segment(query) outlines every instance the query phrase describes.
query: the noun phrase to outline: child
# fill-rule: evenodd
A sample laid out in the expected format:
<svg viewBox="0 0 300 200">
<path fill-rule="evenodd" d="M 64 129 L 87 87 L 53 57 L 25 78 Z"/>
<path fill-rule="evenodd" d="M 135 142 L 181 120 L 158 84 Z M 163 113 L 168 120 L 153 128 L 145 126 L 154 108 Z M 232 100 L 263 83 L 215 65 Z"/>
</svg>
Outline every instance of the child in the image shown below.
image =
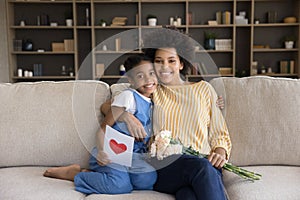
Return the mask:
<svg viewBox="0 0 300 200">
<path fill-rule="evenodd" d="M 133 190 L 151 190 L 156 180 L 156 171 L 143 159 L 143 155 L 147 150 L 147 144 L 152 132 L 151 114 L 152 107 L 152 103 L 150 98 L 157 86 L 157 79 L 150 59 L 142 55 L 136 55 L 128 58 L 124 63 L 127 73 L 128 80 L 131 85 L 131 88 L 122 92 L 114 98 L 110 112 L 106 115 L 104 120 L 101 124 L 101 127 L 97 134 L 98 138 L 97 145 L 93 150 L 90 160 L 90 171 L 85 170 L 81 170 L 79 165 L 73 165 L 49 169 L 44 174 L 44 176 L 74 181 L 76 190 L 86 194 L 112 194 L 129 193 Z M 106 125 L 112 126 L 115 129 L 125 134 L 130 135 L 125 124 L 117 122 L 118 118 L 126 111 L 132 113 L 143 125 L 147 134 L 143 141 L 134 141 L 132 165 L 130 168 L 117 164 L 111 163 L 103 149 L 104 134 Z"/>
</svg>

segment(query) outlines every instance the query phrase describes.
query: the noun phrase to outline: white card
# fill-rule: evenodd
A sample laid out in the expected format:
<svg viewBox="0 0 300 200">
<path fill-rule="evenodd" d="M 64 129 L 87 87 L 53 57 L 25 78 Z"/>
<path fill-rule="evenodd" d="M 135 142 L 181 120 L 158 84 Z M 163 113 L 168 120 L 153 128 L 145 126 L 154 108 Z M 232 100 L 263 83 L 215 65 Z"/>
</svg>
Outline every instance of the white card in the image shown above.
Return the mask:
<svg viewBox="0 0 300 200">
<path fill-rule="evenodd" d="M 134 142 L 134 138 L 132 137 L 119 132 L 109 126 L 106 126 L 106 129 L 104 141 L 104 151 L 108 156 L 109 159 L 114 163 L 131 167 L 132 163 L 133 147 Z"/>
</svg>

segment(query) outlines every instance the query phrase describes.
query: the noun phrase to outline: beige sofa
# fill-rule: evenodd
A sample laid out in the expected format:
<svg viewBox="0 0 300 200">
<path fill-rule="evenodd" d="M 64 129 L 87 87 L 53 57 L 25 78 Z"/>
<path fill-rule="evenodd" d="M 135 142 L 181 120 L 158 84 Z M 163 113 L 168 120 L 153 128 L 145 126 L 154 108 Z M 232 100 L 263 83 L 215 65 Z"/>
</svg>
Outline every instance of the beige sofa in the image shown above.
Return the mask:
<svg viewBox="0 0 300 200">
<path fill-rule="evenodd" d="M 74 190 L 74 186 L 72 182 L 43 177 L 43 172 L 50 166 L 58 166 L 78 163 L 83 167 L 87 167 L 89 152 L 94 145 L 96 131 L 99 127 L 99 122 L 102 118 L 99 112 L 100 105 L 111 96 L 111 90 L 107 84 L 97 81 L 71 81 L 69 82 L 42 82 L 32 83 L 0 84 L 0 199 L 7 200 L 39 200 L 86 199 L 90 200 L 111 199 L 157 199 L 161 200 L 174 199 L 172 195 L 164 194 L 152 191 L 135 191 L 131 194 L 115 195 L 92 195 L 86 196 Z M 231 173 L 224 172 L 224 183 L 230 200 L 264 199 L 293 200 L 299 199 L 300 191 L 300 80 L 264 77 L 251 77 L 249 78 L 218 78 L 211 81 L 217 92 L 225 97 L 226 107 L 224 113 L 231 135 L 233 146 L 230 162 L 262 174 L 262 180 L 254 182 L 246 181 Z"/>
</svg>

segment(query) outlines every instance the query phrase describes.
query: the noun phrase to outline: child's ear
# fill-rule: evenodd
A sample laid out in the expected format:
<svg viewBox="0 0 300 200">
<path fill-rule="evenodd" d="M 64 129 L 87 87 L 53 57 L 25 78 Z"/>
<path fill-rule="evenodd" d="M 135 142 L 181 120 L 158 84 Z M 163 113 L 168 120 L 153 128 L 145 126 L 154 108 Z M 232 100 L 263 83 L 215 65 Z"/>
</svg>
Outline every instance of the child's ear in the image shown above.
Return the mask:
<svg viewBox="0 0 300 200">
<path fill-rule="evenodd" d="M 127 79 L 131 86 L 132 85 L 133 85 L 134 82 L 133 81 L 131 77 L 127 76 Z"/>
</svg>

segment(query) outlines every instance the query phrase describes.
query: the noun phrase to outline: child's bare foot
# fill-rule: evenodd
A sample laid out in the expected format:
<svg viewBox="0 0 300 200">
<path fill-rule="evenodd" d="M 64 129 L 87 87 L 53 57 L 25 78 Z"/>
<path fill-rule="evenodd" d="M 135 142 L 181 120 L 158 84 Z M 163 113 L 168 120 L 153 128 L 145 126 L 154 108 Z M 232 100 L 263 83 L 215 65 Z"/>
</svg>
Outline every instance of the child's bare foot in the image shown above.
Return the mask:
<svg viewBox="0 0 300 200">
<path fill-rule="evenodd" d="M 74 164 L 72 165 L 60 167 L 54 167 L 46 170 L 43 175 L 47 177 L 55 178 L 60 179 L 74 181 L 74 178 L 81 170 L 80 166 L 78 164 Z"/>
</svg>

